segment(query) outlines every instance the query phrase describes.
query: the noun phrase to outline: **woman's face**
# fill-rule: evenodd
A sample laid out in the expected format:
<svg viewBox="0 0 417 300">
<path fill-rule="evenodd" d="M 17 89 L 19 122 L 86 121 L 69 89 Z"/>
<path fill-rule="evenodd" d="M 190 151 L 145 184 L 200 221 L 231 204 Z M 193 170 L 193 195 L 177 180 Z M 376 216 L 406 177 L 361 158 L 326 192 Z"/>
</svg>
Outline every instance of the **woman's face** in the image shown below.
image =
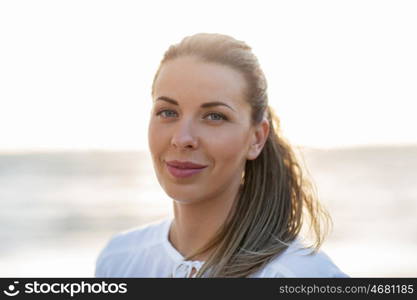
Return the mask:
<svg viewBox="0 0 417 300">
<path fill-rule="evenodd" d="M 153 94 L 153 105 L 148 134 L 150 149 L 157 178 L 164 190 L 172 199 L 185 203 L 189 203 L 217 197 L 239 186 L 246 159 L 254 159 L 261 150 L 257 151 L 250 146 L 256 142 L 256 135 L 250 119 L 251 111 L 250 105 L 245 101 L 244 94 L 246 83 L 243 75 L 228 66 L 212 63 L 205 63 L 193 57 L 180 57 L 164 63 L 155 82 Z M 186 165 L 186 161 L 197 165 Z"/>
</svg>

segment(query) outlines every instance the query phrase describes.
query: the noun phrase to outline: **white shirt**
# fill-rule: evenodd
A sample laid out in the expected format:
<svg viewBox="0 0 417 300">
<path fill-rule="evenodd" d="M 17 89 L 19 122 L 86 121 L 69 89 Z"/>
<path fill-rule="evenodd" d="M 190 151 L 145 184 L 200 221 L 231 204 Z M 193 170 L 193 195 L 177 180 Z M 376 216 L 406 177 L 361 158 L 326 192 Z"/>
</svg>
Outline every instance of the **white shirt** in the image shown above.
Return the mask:
<svg viewBox="0 0 417 300">
<path fill-rule="evenodd" d="M 185 261 L 183 256 L 173 247 L 168 238 L 170 226 L 174 219 L 170 218 L 150 224 L 115 235 L 107 244 L 101 252 L 96 262 L 95 277 L 190 277 L 192 269 L 199 270 L 203 263 L 202 261 Z M 331 260 L 323 251 L 314 254 L 308 255 L 312 250 L 302 248 L 300 241 L 296 238 L 283 253 L 275 258 L 263 268 L 249 277 L 347 277 Z"/>
</svg>

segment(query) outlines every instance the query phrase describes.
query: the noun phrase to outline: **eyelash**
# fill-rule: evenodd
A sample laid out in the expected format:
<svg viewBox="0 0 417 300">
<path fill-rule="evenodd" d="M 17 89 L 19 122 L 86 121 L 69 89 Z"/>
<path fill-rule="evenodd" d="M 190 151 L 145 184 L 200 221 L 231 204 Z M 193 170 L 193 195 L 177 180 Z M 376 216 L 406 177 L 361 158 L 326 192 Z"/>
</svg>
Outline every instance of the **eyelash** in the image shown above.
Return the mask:
<svg viewBox="0 0 417 300">
<path fill-rule="evenodd" d="M 226 116 L 220 113 L 214 112 L 212 112 L 207 114 L 204 116 L 212 115 L 216 115 L 220 117 L 222 121 L 223 120 L 226 121 L 229 119 Z M 162 110 L 156 113 L 156 116 L 160 116 L 163 112 L 176 112 L 172 110 L 168 110 L 164 109 L 166 110 Z M 217 119 L 215 120 L 211 120 L 214 121 L 220 121 Z M 167 117 L 162 117 L 165 118 L 169 118 Z"/>
</svg>

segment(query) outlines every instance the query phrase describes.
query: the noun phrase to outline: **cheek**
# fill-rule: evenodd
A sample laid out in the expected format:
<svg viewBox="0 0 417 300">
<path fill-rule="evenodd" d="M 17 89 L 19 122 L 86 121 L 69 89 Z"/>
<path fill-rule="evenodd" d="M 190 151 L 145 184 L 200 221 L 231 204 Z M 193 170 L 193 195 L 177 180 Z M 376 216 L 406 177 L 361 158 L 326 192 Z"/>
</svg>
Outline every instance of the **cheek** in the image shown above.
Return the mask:
<svg viewBox="0 0 417 300">
<path fill-rule="evenodd" d="M 163 146 L 163 144 L 165 140 L 163 136 L 164 131 L 159 129 L 159 127 L 157 123 L 151 121 L 149 124 L 148 131 L 148 143 L 151 154 L 154 159 L 157 157 Z"/>
<path fill-rule="evenodd" d="M 242 132 L 237 132 L 235 131 L 228 134 L 224 132 L 218 135 L 210 141 L 208 147 L 212 150 L 210 151 L 217 163 L 221 163 L 223 165 L 227 165 L 233 167 L 237 167 L 246 160 L 247 147 L 248 143 L 247 141 L 248 139 L 246 135 Z"/>
</svg>

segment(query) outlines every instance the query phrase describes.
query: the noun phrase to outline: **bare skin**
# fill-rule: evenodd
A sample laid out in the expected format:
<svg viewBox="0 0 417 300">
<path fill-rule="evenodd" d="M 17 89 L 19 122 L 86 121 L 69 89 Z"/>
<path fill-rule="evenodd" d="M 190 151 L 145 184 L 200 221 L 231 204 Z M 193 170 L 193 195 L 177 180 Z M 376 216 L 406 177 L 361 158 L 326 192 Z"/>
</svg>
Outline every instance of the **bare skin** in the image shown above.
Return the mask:
<svg viewBox="0 0 417 300">
<path fill-rule="evenodd" d="M 165 191 L 173 200 L 174 220 L 170 229 L 169 238 L 173 246 L 185 257 L 206 244 L 224 222 L 238 192 L 246 160 L 255 159 L 261 151 L 269 132 L 269 124 L 266 119 L 254 127 L 251 123 L 251 109 L 244 96 L 246 82 L 242 74 L 227 66 L 203 62 L 193 57 L 181 57 L 167 62 L 163 65 L 156 81 L 153 96 L 153 108 L 148 131 L 149 143 L 155 171 L 159 182 Z M 168 171 L 166 160 L 189 161 L 206 166 L 203 171 L 187 178 L 177 178 Z M 207 259 L 209 252 L 194 259 L 203 261 Z M 224 105 L 201 106 L 213 102 L 220 102 Z"/>
</svg>

